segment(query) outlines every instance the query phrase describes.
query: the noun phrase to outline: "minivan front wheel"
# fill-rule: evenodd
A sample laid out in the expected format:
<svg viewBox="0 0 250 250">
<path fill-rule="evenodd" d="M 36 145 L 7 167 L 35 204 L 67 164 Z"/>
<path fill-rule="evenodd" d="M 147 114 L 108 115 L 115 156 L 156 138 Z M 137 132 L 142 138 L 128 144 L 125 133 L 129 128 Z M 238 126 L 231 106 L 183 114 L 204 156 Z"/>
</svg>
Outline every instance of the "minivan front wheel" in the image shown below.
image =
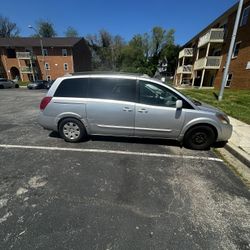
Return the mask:
<svg viewBox="0 0 250 250">
<path fill-rule="evenodd" d="M 66 118 L 61 121 L 59 125 L 59 133 L 60 135 L 65 141 L 70 142 L 79 142 L 88 136 L 87 135 L 84 125 L 78 120 L 74 118 Z"/>
<path fill-rule="evenodd" d="M 187 131 L 184 137 L 184 145 L 188 148 L 199 150 L 205 150 L 209 149 L 211 145 L 215 142 L 216 136 L 214 131 L 211 127 L 204 125 L 199 125 L 201 126 L 196 126 L 192 128 Z"/>
</svg>

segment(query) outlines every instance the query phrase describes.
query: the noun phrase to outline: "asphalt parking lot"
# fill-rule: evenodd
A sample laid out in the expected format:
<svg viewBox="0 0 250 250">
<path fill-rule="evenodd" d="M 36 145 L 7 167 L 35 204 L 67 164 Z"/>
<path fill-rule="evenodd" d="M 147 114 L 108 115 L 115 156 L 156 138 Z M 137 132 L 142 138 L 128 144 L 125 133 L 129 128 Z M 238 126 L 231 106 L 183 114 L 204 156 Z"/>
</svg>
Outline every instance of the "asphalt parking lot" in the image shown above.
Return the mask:
<svg viewBox="0 0 250 250">
<path fill-rule="evenodd" d="M 250 195 L 248 189 L 212 151 L 194 151 L 183 148 L 172 142 L 149 140 L 95 137 L 86 142 L 75 144 L 66 143 L 55 134 L 42 129 L 36 122 L 40 100 L 47 93 L 43 90 L 31 91 L 24 89 L 0 90 L 0 249 L 250 249 Z"/>
</svg>

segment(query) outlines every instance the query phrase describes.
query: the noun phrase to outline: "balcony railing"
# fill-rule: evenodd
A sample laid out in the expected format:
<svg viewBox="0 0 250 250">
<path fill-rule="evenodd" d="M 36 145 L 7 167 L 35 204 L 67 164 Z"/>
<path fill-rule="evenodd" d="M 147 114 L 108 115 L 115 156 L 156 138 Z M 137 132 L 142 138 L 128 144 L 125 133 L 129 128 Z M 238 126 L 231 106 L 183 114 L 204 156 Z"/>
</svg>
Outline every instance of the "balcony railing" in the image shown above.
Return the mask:
<svg viewBox="0 0 250 250">
<path fill-rule="evenodd" d="M 205 69 L 219 69 L 221 64 L 221 61 L 222 57 L 220 56 L 209 56 L 207 57 L 201 58 L 195 62 L 194 66 L 194 70 Z"/>
<path fill-rule="evenodd" d="M 177 68 L 177 74 L 181 74 L 179 73 L 186 74 L 191 74 L 192 72 L 192 70 L 193 66 L 191 65 L 184 65 Z"/>
<path fill-rule="evenodd" d="M 24 59 L 28 60 L 33 59 L 34 61 L 35 58 L 31 52 L 16 52 L 16 58 L 20 59 Z"/>
<path fill-rule="evenodd" d="M 224 29 L 222 28 L 218 28 L 220 29 L 211 29 L 204 35 L 199 38 L 198 47 L 200 47 L 210 42 L 214 42 L 221 43 L 224 41 Z"/>
<path fill-rule="evenodd" d="M 31 67 L 25 66 L 21 67 L 20 68 L 20 72 L 23 73 L 32 73 L 32 71 Z"/>
<path fill-rule="evenodd" d="M 193 48 L 185 48 L 179 52 L 179 58 L 186 57 L 193 57 Z"/>
</svg>

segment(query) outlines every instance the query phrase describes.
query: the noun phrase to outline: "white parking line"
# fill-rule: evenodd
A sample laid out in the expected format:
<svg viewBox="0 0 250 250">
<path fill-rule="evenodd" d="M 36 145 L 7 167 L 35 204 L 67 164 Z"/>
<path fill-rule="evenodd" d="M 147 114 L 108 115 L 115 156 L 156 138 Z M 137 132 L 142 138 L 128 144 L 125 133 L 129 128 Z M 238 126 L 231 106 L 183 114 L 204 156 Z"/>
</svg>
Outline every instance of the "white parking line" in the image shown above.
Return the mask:
<svg viewBox="0 0 250 250">
<path fill-rule="evenodd" d="M 0 144 L 0 148 L 13 149 L 11 148 L 22 149 L 36 149 L 40 150 L 59 151 L 71 151 L 75 152 L 92 153 L 103 153 L 110 154 L 131 155 L 142 156 L 155 157 L 170 158 L 191 159 L 202 160 L 213 161 L 222 162 L 224 161 L 218 158 L 208 157 L 189 156 L 183 155 L 177 155 L 163 154 L 157 153 L 137 152 L 128 151 L 112 150 L 93 149 L 89 149 L 69 148 L 49 147 L 43 146 L 16 145 Z"/>
</svg>

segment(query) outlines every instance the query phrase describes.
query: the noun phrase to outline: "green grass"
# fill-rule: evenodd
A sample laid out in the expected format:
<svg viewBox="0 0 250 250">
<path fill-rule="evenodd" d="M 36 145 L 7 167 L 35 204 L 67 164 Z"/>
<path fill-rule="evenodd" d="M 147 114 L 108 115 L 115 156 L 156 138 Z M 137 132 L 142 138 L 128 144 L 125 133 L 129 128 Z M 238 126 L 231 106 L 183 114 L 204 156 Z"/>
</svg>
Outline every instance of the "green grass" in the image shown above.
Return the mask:
<svg viewBox="0 0 250 250">
<path fill-rule="evenodd" d="M 180 90 L 182 93 L 193 98 L 212 105 L 219 108 L 220 109 L 230 116 L 247 123 L 248 124 L 250 124 L 250 90 L 231 90 L 225 89 L 223 100 L 219 102 L 216 97 L 219 93 L 219 91 L 214 89 L 187 89 L 183 90 Z"/>
</svg>

